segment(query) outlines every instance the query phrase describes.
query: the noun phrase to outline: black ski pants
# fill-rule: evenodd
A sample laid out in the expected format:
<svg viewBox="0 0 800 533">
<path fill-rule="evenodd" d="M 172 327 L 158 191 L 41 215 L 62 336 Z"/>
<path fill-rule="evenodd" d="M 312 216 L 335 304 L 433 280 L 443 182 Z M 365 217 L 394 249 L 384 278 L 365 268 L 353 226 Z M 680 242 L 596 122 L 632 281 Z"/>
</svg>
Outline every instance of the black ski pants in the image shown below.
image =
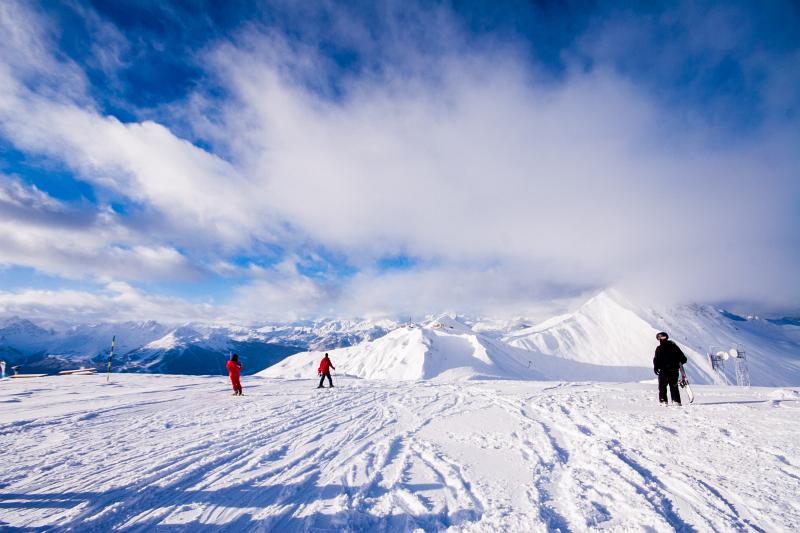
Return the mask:
<svg viewBox="0 0 800 533">
<path fill-rule="evenodd" d="M 330 387 L 334 387 L 333 386 L 331 375 L 329 370 L 328 372 L 321 374 L 320 378 L 319 387 L 323 387 L 323 383 L 325 378 L 327 377 Z"/>
<path fill-rule="evenodd" d="M 658 377 L 659 399 L 660 402 L 667 403 L 667 388 L 669 385 L 670 394 L 671 398 L 674 403 L 681 403 L 678 385 L 679 371 L 678 369 L 660 369 Z"/>
</svg>

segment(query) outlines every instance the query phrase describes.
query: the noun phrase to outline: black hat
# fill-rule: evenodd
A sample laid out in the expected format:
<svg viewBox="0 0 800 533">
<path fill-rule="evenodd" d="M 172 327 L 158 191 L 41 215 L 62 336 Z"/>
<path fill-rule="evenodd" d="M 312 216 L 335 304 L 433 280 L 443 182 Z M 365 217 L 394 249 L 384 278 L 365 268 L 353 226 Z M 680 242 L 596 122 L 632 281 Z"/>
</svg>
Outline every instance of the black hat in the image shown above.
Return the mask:
<svg viewBox="0 0 800 533">
<path fill-rule="evenodd" d="M 668 339 L 669 337 L 669 336 L 666 332 L 660 331 L 662 332 L 657 333 L 656 338 L 660 340 L 663 338 L 664 339 Z"/>
</svg>

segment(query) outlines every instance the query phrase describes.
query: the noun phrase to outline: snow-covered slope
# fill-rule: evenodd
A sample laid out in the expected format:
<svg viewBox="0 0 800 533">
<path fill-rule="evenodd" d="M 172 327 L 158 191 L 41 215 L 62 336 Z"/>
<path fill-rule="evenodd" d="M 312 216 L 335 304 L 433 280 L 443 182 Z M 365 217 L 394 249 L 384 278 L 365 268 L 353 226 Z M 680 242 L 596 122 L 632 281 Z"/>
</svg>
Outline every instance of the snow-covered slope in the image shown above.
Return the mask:
<svg viewBox="0 0 800 533">
<path fill-rule="evenodd" d="M 703 354 L 720 349 L 725 350 L 741 346 L 744 350 L 752 385 L 773 386 L 800 385 L 800 327 L 791 323 L 776 323 L 756 317 L 739 317 L 729 312 L 705 305 L 689 305 L 662 311 L 642 309 L 641 314 L 651 322 L 663 326 L 677 342 Z M 732 359 L 725 363 L 725 381 L 735 383 L 735 365 Z"/>
<path fill-rule="evenodd" d="M 568 360 L 514 347 L 474 331 L 451 316 L 443 316 L 420 325 L 409 325 L 394 331 L 379 339 L 352 347 L 328 351 L 338 373 L 369 379 L 417 380 L 424 379 L 456 380 L 496 378 L 515 379 L 586 380 L 611 381 L 634 381 L 650 378 L 652 370 L 639 366 L 603 366 Z M 258 374 L 262 376 L 293 379 L 315 376 L 323 351 L 297 353 Z"/>
<path fill-rule="evenodd" d="M 695 383 L 713 383 L 718 381 L 707 359 L 708 346 L 717 345 L 726 350 L 738 343 L 743 343 L 747 352 L 752 384 L 768 386 L 798 385 L 800 381 L 800 328 L 792 325 L 779 325 L 760 319 L 746 320 L 709 306 L 695 305 L 675 307 L 661 310 L 645 309 L 632 304 L 616 291 L 610 290 L 596 295 L 574 312 L 553 318 L 535 326 L 521 330 L 503 338 L 510 345 L 574 361 L 603 366 L 628 366 L 650 368 L 656 344 L 655 334 L 662 330 L 669 332 L 672 339 L 679 344 L 690 360 L 686 370 Z M 733 367 L 731 363 L 728 374 L 732 377 Z"/>
<path fill-rule="evenodd" d="M 511 345 L 586 363 L 613 366 L 649 366 L 655 346 L 655 334 L 659 331 L 625 306 L 609 292 L 602 292 L 589 300 L 573 313 L 555 317 L 539 324 L 516 332 L 502 339 Z"/>
<path fill-rule="evenodd" d="M 724 379 L 713 373 L 706 355 L 711 345 L 724 350 L 743 344 L 753 384 L 769 386 L 800 385 L 800 328 L 791 320 L 773 321 L 752 317 L 745 318 L 708 306 L 694 305 L 658 310 L 638 307 L 613 290 L 596 295 L 575 311 L 529 327 L 524 319 L 505 321 L 449 315 L 411 327 L 389 320 L 321 320 L 253 326 L 190 323 L 173 328 L 152 321 L 68 326 L 48 324 L 17 318 L 0 320 L 0 356 L 13 364 L 23 364 L 23 372 L 51 372 L 79 366 L 104 366 L 112 337 L 116 334 L 117 348 L 114 359 L 115 370 L 172 373 L 210 374 L 223 372 L 229 351 L 242 355 L 247 373 L 259 371 L 298 351 L 309 350 L 274 368 L 267 375 L 287 377 L 313 376 L 322 351 L 331 351 L 338 369 L 354 376 L 392 379 L 465 378 L 484 376 L 525 379 L 538 378 L 573 380 L 632 380 L 653 379 L 651 364 L 657 330 L 667 330 L 688 356 L 687 372 L 694 383 L 735 382 L 733 361 L 728 363 Z"/>
<path fill-rule="evenodd" d="M 409 325 L 395 330 L 376 340 L 362 343 L 358 345 L 329 351 L 334 365 L 339 373 L 370 379 L 396 379 L 401 380 L 502 377 L 507 378 L 542 378 L 541 374 L 529 368 L 517 356 L 516 350 L 501 343 L 475 333 L 466 326 L 449 316 L 443 316 L 422 325 Z M 300 378 L 313 376 L 322 356 L 321 350 L 295 354 L 258 374 L 265 377 Z"/>
<path fill-rule="evenodd" d="M 679 408 L 658 407 L 653 385 L 493 381 L 423 382 L 342 379 L 334 390 L 314 390 L 315 382 L 243 378 L 245 397 L 229 397 L 228 378 L 125 374 L 105 383 L 105 376 L 54 377 L 0 382 L 0 531 L 251 532 L 487 532 L 605 531 L 790 532 L 800 525 L 800 459 L 800 390 L 698 386 L 696 404 Z"/>
</svg>

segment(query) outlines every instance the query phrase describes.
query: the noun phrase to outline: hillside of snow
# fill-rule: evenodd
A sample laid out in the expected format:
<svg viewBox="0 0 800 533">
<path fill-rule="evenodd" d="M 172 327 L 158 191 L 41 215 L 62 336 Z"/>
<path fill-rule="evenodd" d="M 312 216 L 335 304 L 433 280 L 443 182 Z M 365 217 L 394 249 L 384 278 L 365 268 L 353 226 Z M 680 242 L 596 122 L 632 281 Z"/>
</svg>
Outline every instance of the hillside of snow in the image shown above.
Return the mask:
<svg viewBox="0 0 800 533">
<path fill-rule="evenodd" d="M 502 340 L 512 346 L 545 354 L 572 361 L 601 366 L 621 366 L 651 369 L 654 350 L 657 344 L 655 334 L 662 330 L 669 332 L 671 338 L 682 348 L 689 361 L 686 369 L 692 381 L 698 383 L 715 383 L 720 381 L 710 366 L 707 355 L 710 346 L 718 346 L 725 350 L 740 344 L 744 345 L 752 384 L 768 386 L 800 385 L 800 327 L 792 325 L 781 325 L 765 320 L 751 320 L 732 318 L 731 314 L 708 306 L 694 305 L 658 310 L 637 307 L 615 291 L 604 291 L 590 299 L 574 312 L 556 317 L 505 336 Z M 728 364 L 726 381 L 735 383 L 733 360 Z"/>
<path fill-rule="evenodd" d="M 422 325 L 409 325 L 399 328 L 376 340 L 362 343 L 355 346 L 328 351 L 338 373 L 369 379 L 391 379 L 406 380 L 459 378 L 464 379 L 497 378 L 541 378 L 542 376 L 515 357 L 515 350 L 475 333 L 465 325 L 447 316 L 443 316 Z M 315 376 L 323 351 L 311 351 L 293 355 L 259 373 L 260 376 L 295 379 Z"/>
<path fill-rule="evenodd" d="M 648 353 L 652 359 L 655 335 L 659 330 L 655 329 L 636 314 L 622 305 L 607 292 L 602 292 L 587 301 L 576 312 L 555 317 L 533 326 L 520 330 L 503 338 L 505 342 L 517 347 L 534 350 L 582 362 L 615 366 L 636 366 L 647 360 Z"/>
<path fill-rule="evenodd" d="M 172 533 L 206 531 L 354 532 L 395 531 L 541 532 L 548 531 L 796 531 L 800 522 L 800 391 L 796 388 L 740 388 L 696 386 L 696 403 L 680 408 L 658 406 L 654 385 L 497 381 L 375 381 L 337 378 L 335 389 L 315 390 L 315 380 L 291 381 L 244 377 L 244 397 L 230 397 L 226 378 L 135 374 L 120 374 L 107 384 L 104 376 L 76 376 L 0 381 L 0 510 L 0 531 L 159 531 Z"/>
<path fill-rule="evenodd" d="M 632 381 L 651 378 L 653 372 L 648 368 L 629 366 L 602 366 L 573 361 L 511 346 L 493 338 L 474 331 L 468 326 L 449 316 L 443 316 L 420 325 L 409 325 L 398 329 L 376 340 L 351 347 L 328 351 L 337 373 L 367 379 L 414 380 L 431 379 L 525 379 Z M 295 354 L 259 373 L 263 377 L 297 379 L 313 377 L 324 354 L 321 350 Z"/>
<path fill-rule="evenodd" d="M 800 385 L 800 327 L 790 322 L 783 324 L 755 317 L 740 317 L 711 306 L 689 305 L 663 311 L 643 310 L 641 314 L 653 323 L 659 324 L 671 332 L 676 341 L 693 350 L 703 353 L 740 347 L 744 349 L 748 371 L 753 385 L 774 386 Z M 724 362 L 724 382 L 736 384 L 734 359 Z"/>
</svg>

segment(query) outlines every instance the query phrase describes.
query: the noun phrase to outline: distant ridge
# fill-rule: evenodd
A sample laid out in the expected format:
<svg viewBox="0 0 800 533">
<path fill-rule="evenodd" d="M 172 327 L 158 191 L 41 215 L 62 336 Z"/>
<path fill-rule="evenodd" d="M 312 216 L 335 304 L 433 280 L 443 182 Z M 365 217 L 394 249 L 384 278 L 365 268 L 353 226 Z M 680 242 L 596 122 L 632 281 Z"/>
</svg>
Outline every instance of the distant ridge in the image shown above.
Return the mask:
<svg viewBox="0 0 800 533">
<path fill-rule="evenodd" d="M 655 334 L 664 329 L 682 348 L 689 360 L 687 370 L 695 383 L 716 383 L 720 378 L 713 372 L 707 357 L 709 347 L 718 346 L 727 350 L 741 342 L 749 354 L 747 362 L 753 385 L 778 386 L 800 384 L 800 328 L 778 324 L 755 317 L 747 318 L 709 306 L 695 304 L 661 309 L 646 309 L 634 305 L 617 291 L 609 290 L 598 293 L 587 301 L 574 312 L 556 317 L 505 336 L 503 340 L 513 346 L 588 364 L 608 366 L 635 366 L 650 367 L 656 345 Z M 726 370 L 724 381 L 735 382 L 734 366 L 732 361 Z"/>
<path fill-rule="evenodd" d="M 197 375 L 225 373 L 224 366 L 230 352 L 238 352 L 244 365 L 243 372 L 249 374 L 262 370 L 289 355 L 314 346 L 335 348 L 379 337 L 398 325 L 394 321 L 344 320 L 327 319 L 253 327 L 191 323 L 175 326 L 168 326 L 152 321 L 69 325 L 54 325 L 47 330 L 24 317 L 0 318 L 0 357 L 13 365 L 22 365 L 25 372 L 55 373 L 78 366 L 105 365 L 112 336 L 116 336 L 117 346 L 113 371 L 193 374 Z"/>
</svg>

